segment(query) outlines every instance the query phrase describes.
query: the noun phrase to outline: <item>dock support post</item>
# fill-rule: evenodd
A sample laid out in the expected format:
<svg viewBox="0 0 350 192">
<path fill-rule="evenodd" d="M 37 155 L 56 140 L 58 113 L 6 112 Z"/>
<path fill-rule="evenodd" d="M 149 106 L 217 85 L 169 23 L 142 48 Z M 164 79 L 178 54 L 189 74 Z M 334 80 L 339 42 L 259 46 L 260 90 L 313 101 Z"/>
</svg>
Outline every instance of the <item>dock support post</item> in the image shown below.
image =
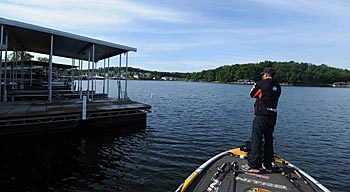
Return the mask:
<svg viewBox="0 0 350 192">
<path fill-rule="evenodd" d="M 87 96 L 83 96 L 83 100 L 82 111 L 82 120 L 86 120 L 86 110 L 87 100 Z"/>
<path fill-rule="evenodd" d="M 124 98 L 127 99 L 128 98 L 127 93 L 127 87 L 128 73 L 128 51 L 126 54 L 126 74 L 125 83 L 125 87 Z"/>
<path fill-rule="evenodd" d="M 15 76 L 14 65 L 15 67 L 15 62 L 17 62 L 17 55 L 16 46 L 16 42 L 15 40 L 13 51 L 13 56 L 12 54 L 13 59 L 10 71 L 10 83 L 12 91 L 13 91 L 15 82 L 14 78 Z M 12 93 L 11 96 L 12 94 L 11 98 L 11 102 L 14 102 L 14 97 Z"/>
<path fill-rule="evenodd" d="M 32 79 L 33 75 L 32 68 L 32 62 L 30 62 L 30 87 L 32 87 Z"/>
<path fill-rule="evenodd" d="M 10 69 L 10 85 L 13 90 L 14 88 L 14 74 L 13 69 L 16 58 L 17 60 L 16 55 L 16 48 L 14 44 L 13 52 L 12 54 L 13 60 L 10 64 L 11 68 Z M 16 44 L 16 43 L 17 42 L 13 43 Z"/>
<path fill-rule="evenodd" d="M 92 83 L 92 88 L 91 99 L 93 102 L 94 98 L 94 85 L 95 73 L 94 69 L 95 65 L 95 44 L 93 44 L 92 49 L 92 76 L 93 74 Z"/>
<path fill-rule="evenodd" d="M 105 94 L 105 84 L 106 72 L 106 68 L 105 70 L 106 64 L 106 59 L 104 59 L 104 70 L 103 83 L 103 97 Z"/>
<path fill-rule="evenodd" d="M 87 85 L 87 95 L 89 100 L 90 98 L 90 75 L 91 77 L 90 72 L 90 64 L 91 56 L 90 58 L 91 51 L 89 48 L 88 53 L 88 70 Z"/>
<path fill-rule="evenodd" d="M 83 62 L 80 58 L 79 63 L 79 75 L 80 79 L 79 77 L 80 81 L 78 82 L 79 84 L 79 88 L 80 96 L 80 100 L 84 99 L 82 97 L 82 70 L 83 66 L 82 68 Z"/>
<path fill-rule="evenodd" d="M 71 74 L 71 90 L 72 92 L 75 91 L 75 87 L 74 84 L 75 86 L 74 79 L 74 75 L 75 63 L 75 59 L 72 59 L 72 63 Z"/>
<path fill-rule="evenodd" d="M 24 77 L 23 73 L 24 67 L 24 51 L 21 51 L 21 67 L 20 71 L 21 83 L 20 81 L 21 85 L 20 83 L 20 89 L 24 89 Z"/>
<path fill-rule="evenodd" d="M 14 69 L 15 61 L 17 61 L 17 56 L 16 52 L 17 53 L 15 45 L 14 46 L 13 57 L 13 61 L 11 66 L 10 77 L 10 83 L 12 91 L 13 92 L 15 82 L 14 77 L 15 77 L 14 73 Z M 11 102 L 14 102 L 14 97 L 12 93 L 11 96 L 12 94 L 11 98 Z"/>
<path fill-rule="evenodd" d="M 19 51 L 16 51 L 15 56 L 15 61 L 14 65 L 13 78 L 14 84 L 13 82 L 13 87 L 17 89 L 18 84 L 17 79 L 17 70 L 18 60 L 18 56 L 17 52 Z"/>
<path fill-rule="evenodd" d="M 52 63 L 53 47 L 53 35 L 51 35 L 50 51 L 49 62 L 49 82 L 48 80 L 49 86 L 49 94 L 48 99 L 49 103 L 52 103 Z"/>
<path fill-rule="evenodd" d="M 3 98 L 4 96 L 3 101 L 6 102 L 7 102 L 7 63 L 8 57 L 7 59 L 8 43 L 8 33 L 6 33 L 6 37 L 5 41 L 6 45 L 5 54 L 5 60 L 4 75 L 4 87 L 3 96 L 4 94 Z"/>
<path fill-rule="evenodd" d="M 120 100 L 121 94 L 121 53 L 119 59 L 118 75 L 117 83 L 118 91 L 118 100 Z"/>
<path fill-rule="evenodd" d="M 78 77 L 77 90 L 80 95 L 80 82 L 81 78 L 80 63 L 80 59 L 78 59 Z M 82 97 L 81 94 L 79 99 L 82 100 Z"/>
<path fill-rule="evenodd" d="M 0 102 L 2 102 L 2 91 L 1 87 L 2 81 L 2 51 L 4 50 L 0 49 Z M 4 27 L 5 26 L 1 25 L 0 40 L 0 45 L 2 48 L 3 44 L 3 37 Z"/>
<path fill-rule="evenodd" d="M 109 57 L 108 59 L 108 65 L 107 72 L 108 76 L 107 83 L 107 99 L 109 95 L 109 81 L 110 77 L 109 70 Z"/>
</svg>

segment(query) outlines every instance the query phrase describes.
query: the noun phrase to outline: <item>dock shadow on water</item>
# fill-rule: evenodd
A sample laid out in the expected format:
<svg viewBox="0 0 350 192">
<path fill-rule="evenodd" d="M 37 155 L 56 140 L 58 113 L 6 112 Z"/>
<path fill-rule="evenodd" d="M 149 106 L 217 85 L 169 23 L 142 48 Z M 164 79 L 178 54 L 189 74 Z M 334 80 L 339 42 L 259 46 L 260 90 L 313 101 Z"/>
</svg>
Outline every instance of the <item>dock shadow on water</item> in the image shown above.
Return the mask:
<svg viewBox="0 0 350 192">
<path fill-rule="evenodd" d="M 137 127 L 137 124 L 123 129 L 128 131 L 110 130 L 101 132 L 77 133 L 59 133 L 47 135 L 28 136 L 24 136 L 13 138 L 2 138 L 0 142 L 0 152 L 1 156 L 0 161 L 0 181 L 1 191 L 72 191 L 79 190 L 88 191 L 92 190 L 97 191 L 101 190 L 105 191 L 105 185 L 91 185 L 91 183 L 96 183 L 103 181 L 108 177 L 107 173 L 103 171 L 103 167 L 109 167 L 110 165 L 103 166 L 105 164 L 114 163 L 113 168 L 121 167 L 119 162 L 123 155 L 122 150 L 118 148 L 117 143 L 120 138 L 127 137 L 135 134 L 144 133 L 145 129 Z M 116 176 L 112 186 L 109 185 L 108 191 L 123 191 L 122 186 L 118 186 L 118 176 Z M 105 156 L 108 156 L 109 160 L 107 161 Z M 90 182 L 94 180 L 97 182 Z"/>
</svg>

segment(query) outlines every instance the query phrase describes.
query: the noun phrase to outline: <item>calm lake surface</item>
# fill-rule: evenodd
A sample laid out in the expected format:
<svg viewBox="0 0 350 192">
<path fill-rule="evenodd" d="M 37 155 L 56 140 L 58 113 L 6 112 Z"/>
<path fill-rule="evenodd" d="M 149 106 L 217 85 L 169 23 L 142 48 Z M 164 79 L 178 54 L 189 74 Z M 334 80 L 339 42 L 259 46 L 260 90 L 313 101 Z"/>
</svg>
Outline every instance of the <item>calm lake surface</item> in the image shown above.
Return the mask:
<svg viewBox="0 0 350 192">
<path fill-rule="evenodd" d="M 225 150 L 241 146 L 250 136 L 253 117 L 253 108 L 254 100 L 249 97 L 251 86 L 223 84 L 182 82 L 156 81 L 128 81 L 128 95 L 133 100 L 153 105 L 153 112 L 148 114 L 147 129 L 130 134 L 116 135 L 110 133 L 82 136 L 59 136 L 37 139 L 26 139 L 3 143 L 1 147 L 1 159 L 0 188 L 10 191 L 174 191 L 188 175 L 209 158 Z M 291 162 L 311 175 L 332 191 L 349 191 L 350 182 L 350 89 L 342 88 L 294 87 L 282 87 L 282 93 L 278 109 L 279 113 L 278 120 L 275 130 L 275 149 L 277 154 Z M 116 95 L 116 81 L 110 81 L 111 95 Z M 98 90 L 102 90 L 101 81 L 98 81 Z"/>
</svg>

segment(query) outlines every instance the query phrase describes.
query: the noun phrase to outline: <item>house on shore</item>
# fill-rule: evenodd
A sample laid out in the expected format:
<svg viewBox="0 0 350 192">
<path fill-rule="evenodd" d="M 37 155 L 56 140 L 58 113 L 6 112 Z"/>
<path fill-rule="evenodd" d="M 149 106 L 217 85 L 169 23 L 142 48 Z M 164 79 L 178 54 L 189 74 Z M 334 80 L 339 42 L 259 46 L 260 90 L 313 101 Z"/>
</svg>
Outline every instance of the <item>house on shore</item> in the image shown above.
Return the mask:
<svg viewBox="0 0 350 192">
<path fill-rule="evenodd" d="M 350 82 L 334 82 L 333 85 L 333 87 L 339 87 L 346 88 L 350 88 Z"/>
</svg>

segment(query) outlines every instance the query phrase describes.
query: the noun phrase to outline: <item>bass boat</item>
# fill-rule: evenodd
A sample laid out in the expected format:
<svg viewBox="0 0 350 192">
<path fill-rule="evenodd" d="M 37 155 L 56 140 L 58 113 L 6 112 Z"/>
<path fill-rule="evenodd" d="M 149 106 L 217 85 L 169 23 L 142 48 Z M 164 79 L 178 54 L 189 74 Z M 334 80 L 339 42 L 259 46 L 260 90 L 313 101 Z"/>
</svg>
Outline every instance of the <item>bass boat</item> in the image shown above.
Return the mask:
<svg viewBox="0 0 350 192">
<path fill-rule="evenodd" d="M 248 150 L 246 146 L 242 146 L 242 147 L 229 150 L 221 153 L 208 160 L 197 169 L 179 186 L 176 192 L 188 192 L 192 191 L 205 192 L 281 192 L 289 191 L 312 192 L 329 192 L 329 190 L 308 174 L 291 163 L 275 155 L 272 170 L 268 170 L 260 169 L 258 173 L 253 173 L 243 168 L 248 162 L 247 156 Z"/>
</svg>

